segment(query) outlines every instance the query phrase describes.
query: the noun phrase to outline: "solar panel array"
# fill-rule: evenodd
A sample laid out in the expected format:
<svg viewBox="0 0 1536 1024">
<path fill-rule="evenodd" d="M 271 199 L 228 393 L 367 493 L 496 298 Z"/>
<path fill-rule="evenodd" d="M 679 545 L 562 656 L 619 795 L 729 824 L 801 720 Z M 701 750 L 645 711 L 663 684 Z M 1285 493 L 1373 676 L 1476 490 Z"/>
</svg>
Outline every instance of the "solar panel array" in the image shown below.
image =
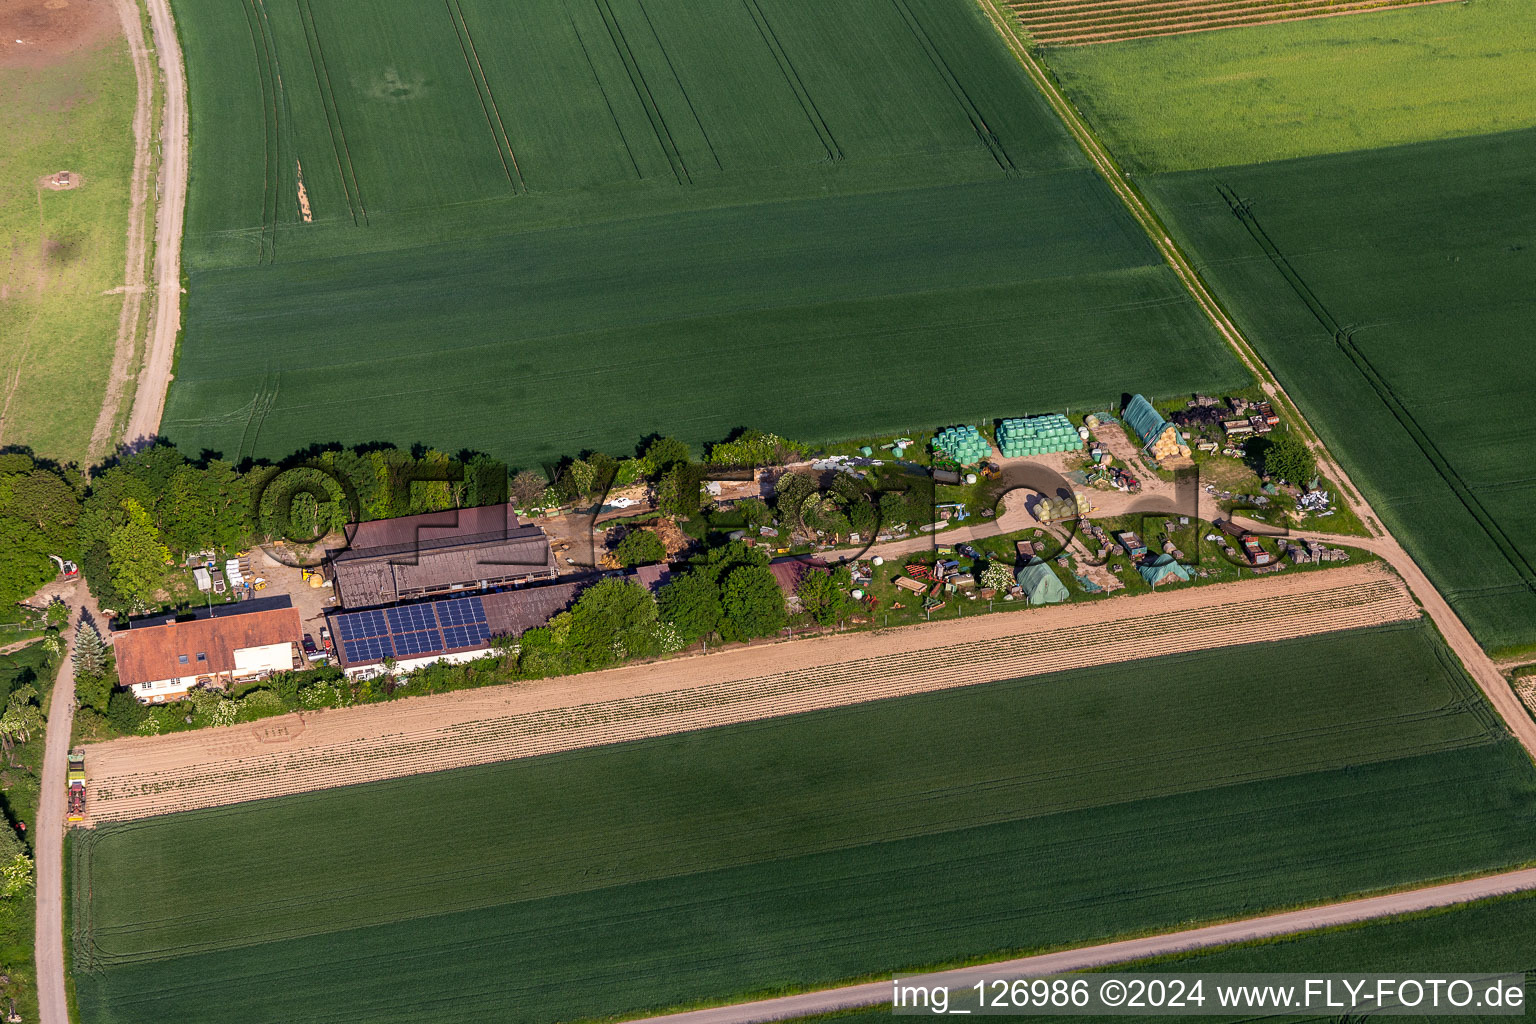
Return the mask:
<svg viewBox="0 0 1536 1024">
<path fill-rule="evenodd" d="M 342 613 L 335 616 L 335 627 L 348 664 L 392 658 L 401 659 L 416 658 L 450 650 L 474 647 L 487 641 L 489 633 L 484 607 L 480 597 L 469 597 L 379 610 Z"/>
</svg>

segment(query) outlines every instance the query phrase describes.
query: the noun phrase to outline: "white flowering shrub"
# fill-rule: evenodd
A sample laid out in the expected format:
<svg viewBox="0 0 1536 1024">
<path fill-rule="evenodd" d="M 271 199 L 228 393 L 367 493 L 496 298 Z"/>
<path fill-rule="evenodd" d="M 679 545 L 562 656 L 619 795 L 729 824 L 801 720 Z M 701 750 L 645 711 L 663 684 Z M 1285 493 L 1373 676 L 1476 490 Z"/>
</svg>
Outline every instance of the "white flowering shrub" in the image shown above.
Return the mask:
<svg viewBox="0 0 1536 1024">
<path fill-rule="evenodd" d="M 676 625 L 670 621 L 660 620 L 653 626 L 653 637 L 660 650 L 664 653 L 674 653 L 683 649 L 685 645 L 681 634 Z"/>
<path fill-rule="evenodd" d="M 33 861 L 23 853 L 17 853 L 0 871 L 0 898 L 7 899 L 29 892 L 34 886 Z"/>
</svg>

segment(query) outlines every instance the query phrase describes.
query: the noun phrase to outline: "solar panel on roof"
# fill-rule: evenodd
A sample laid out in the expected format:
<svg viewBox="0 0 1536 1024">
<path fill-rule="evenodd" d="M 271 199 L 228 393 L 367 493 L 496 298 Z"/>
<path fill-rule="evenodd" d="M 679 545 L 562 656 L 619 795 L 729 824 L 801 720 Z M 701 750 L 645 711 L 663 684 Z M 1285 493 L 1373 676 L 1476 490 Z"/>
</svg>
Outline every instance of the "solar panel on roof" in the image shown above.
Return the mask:
<svg viewBox="0 0 1536 1024">
<path fill-rule="evenodd" d="M 437 609 L 439 618 L 444 626 L 462 626 L 477 622 L 486 622 L 486 617 L 482 601 L 478 596 L 451 600 L 439 603 Z"/>
<path fill-rule="evenodd" d="M 443 650 L 440 633 L 435 629 L 430 631 L 419 631 L 396 634 L 393 639 L 399 657 L 414 657 Z"/>
<path fill-rule="evenodd" d="M 437 628 L 436 617 L 430 605 L 414 605 L 387 609 L 387 618 L 390 631 L 396 633 L 416 631 Z"/>
<path fill-rule="evenodd" d="M 475 623 L 464 626 L 450 626 L 444 627 L 443 632 L 446 649 L 454 649 L 471 647 L 488 640 L 488 631 L 484 623 Z"/>
</svg>

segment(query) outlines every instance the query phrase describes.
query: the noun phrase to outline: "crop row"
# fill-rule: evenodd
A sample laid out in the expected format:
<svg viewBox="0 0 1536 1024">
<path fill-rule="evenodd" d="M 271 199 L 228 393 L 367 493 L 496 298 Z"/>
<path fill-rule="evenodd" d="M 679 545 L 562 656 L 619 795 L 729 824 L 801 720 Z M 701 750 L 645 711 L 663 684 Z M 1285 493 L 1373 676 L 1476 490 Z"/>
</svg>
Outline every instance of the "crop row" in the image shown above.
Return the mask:
<svg viewBox="0 0 1536 1024">
<path fill-rule="evenodd" d="M 1280 3 L 1265 3 L 1252 0 L 1150 0 L 1144 3 L 1108 4 L 1095 0 L 1089 3 L 1045 5 L 1034 0 L 1010 5 L 1030 35 L 1041 44 L 1077 45 L 1294 20 L 1371 11 L 1413 3 L 1445 2 L 1449 0 L 1292 0 Z"/>
<path fill-rule="evenodd" d="M 423 732 L 252 755 L 169 772 L 100 779 L 93 795 L 93 817 L 102 822 L 236 802 L 597 745 L 1003 679 L 1175 653 L 1369 625 L 1413 616 L 1413 607 L 1396 581 L 1381 577 L 1373 583 L 1229 605 L 1207 606 L 1184 615 L 1175 630 L 1158 620 L 1129 619 L 1014 636 L 600 702 L 426 727 Z"/>
</svg>

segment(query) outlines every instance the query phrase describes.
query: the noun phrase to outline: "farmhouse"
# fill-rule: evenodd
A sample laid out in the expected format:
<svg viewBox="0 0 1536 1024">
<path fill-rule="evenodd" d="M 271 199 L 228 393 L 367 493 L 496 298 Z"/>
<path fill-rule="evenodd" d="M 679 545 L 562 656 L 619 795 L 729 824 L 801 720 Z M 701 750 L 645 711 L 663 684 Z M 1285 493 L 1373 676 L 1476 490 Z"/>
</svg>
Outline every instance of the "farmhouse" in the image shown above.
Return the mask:
<svg viewBox="0 0 1536 1024">
<path fill-rule="evenodd" d="M 1144 396 L 1138 394 L 1133 397 L 1124 410 L 1124 420 L 1135 432 L 1143 444 L 1143 451 L 1159 462 L 1180 457 L 1189 458 L 1190 451 L 1178 428 L 1164 419 Z"/>
<path fill-rule="evenodd" d="M 555 560 L 547 537 L 538 526 L 521 524 L 511 505 L 453 510 L 350 525 L 346 531 L 347 547 L 328 552 L 328 572 L 334 580 L 338 601 L 344 608 L 365 608 L 444 594 L 555 579 Z"/>
<path fill-rule="evenodd" d="M 406 672 L 440 661 L 459 663 L 482 657 L 493 647 L 493 638 L 519 636 L 570 607 L 582 585 L 576 582 L 517 588 L 493 593 L 451 596 L 383 609 L 332 612 L 329 625 L 337 640 L 337 654 L 341 667 L 350 677 L 363 678 L 384 673 L 387 662 L 395 671 Z"/>
<path fill-rule="evenodd" d="M 295 669 L 297 646 L 302 636 L 298 611 L 282 600 L 257 610 L 238 605 L 236 609 L 203 612 L 197 619 L 179 622 L 172 618 L 144 620 L 111 636 L 120 683 L 142 702 L 156 703 L 182 698 L 195 686 L 224 686 L 263 678 L 273 673 Z"/>
</svg>

